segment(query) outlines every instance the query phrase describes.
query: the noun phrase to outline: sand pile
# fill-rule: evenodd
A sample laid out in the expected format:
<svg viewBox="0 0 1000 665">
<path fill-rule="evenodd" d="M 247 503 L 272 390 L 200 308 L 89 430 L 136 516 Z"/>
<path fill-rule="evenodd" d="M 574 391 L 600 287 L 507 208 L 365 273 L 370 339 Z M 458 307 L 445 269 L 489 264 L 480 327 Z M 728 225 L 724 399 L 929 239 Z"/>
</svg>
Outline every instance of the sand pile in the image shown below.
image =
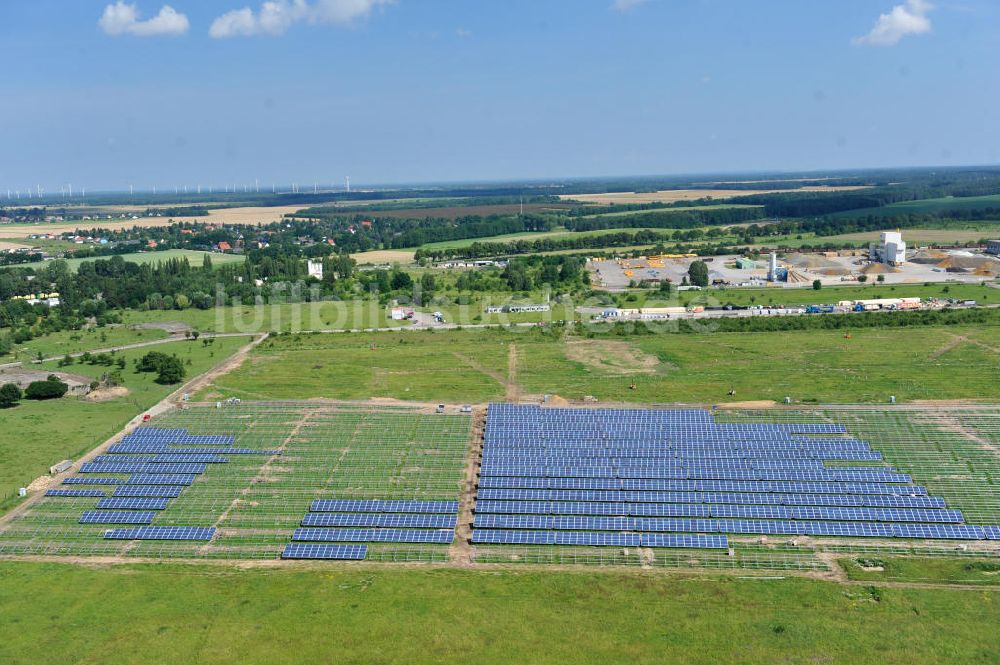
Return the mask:
<svg viewBox="0 0 1000 665">
<path fill-rule="evenodd" d="M 940 250 L 930 249 L 921 249 L 914 253 L 909 259 L 910 262 L 921 264 L 935 264 L 950 257 L 946 252 Z"/>
<path fill-rule="evenodd" d="M 871 263 L 860 270 L 864 275 L 874 275 L 900 272 L 900 269 L 895 267 L 880 263 Z"/>
</svg>

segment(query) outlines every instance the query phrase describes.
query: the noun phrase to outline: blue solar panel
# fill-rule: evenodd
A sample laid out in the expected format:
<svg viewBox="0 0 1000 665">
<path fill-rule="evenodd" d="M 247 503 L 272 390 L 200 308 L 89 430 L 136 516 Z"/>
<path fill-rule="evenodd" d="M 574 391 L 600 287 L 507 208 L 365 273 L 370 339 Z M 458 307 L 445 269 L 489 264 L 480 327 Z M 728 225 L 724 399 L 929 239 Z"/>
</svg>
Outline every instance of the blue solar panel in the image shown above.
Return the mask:
<svg viewBox="0 0 1000 665">
<path fill-rule="evenodd" d="M 390 529 L 347 528 L 343 529 L 329 528 L 299 528 L 294 531 L 292 541 L 362 542 L 428 543 L 450 544 L 454 538 L 454 531 L 444 530 Z"/>
<path fill-rule="evenodd" d="M 211 540 L 217 530 L 213 527 L 152 526 L 141 526 L 143 527 L 111 529 L 105 532 L 104 538 L 122 540 L 175 540 L 206 541 Z"/>
<path fill-rule="evenodd" d="M 202 463 L 211 464 L 228 463 L 228 458 L 218 455 L 213 454 L 195 453 L 181 454 L 183 453 L 166 453 L 156 455 L 149 460 L 149 462 L 158 464 L 169 463 Z"/>
<path fill-rule="evenodd" d="M 621 533 L 560 531 L 555 533 L 555 545 L 604 546 L 636 547 L 640 546 L 641 540 L 640 534 L 634 533 L 629 534 Z"/>
<path fill-rule="evenodd" d="M 80 473 L 150 473 L 173 474 L 200 474 L 205 471 L 206 465 L 193 463 L 189 464 L 158 464 L 143 462 L 89 462 L 82 465 Z"/>
<path fill-rule="evenodd" d="M 367 545 L 339 545 L 308 543 L 291 543 L 286 545 L 281 555 L 282 559 L 309 559 L 332 560 L 364 560 L 367 553 Z"/>
<path fill-rule="evenodd" d="M 98 509 L 135 510 L 163 510 L 167 508 L 169 502 L 169 498 L 146 497 L 111 497 L 104 498 L 97 502 L 96 507 Z"/>
<path fill-rule="evenodd" d="M 102 497 L 106 494 L 103 490 L 89 489 L 49 489 L 45 492 L 45 496 L 50 497 Z"/>
<path fill-rule="evenodd" d="M 981 528 L 986 538 L 992 540 L 1000 540 L 1000 526 L 982 526 Z"/>
<path fill-rule="evenodd" d="M 682 535 L 653 533 L 655 534 L 641 534 L 641 546 L 646 547 L 690 548 L 707 549 L 728 549 L 728 540 L 726 536 L 708 535 Z"/>
<path fill-rule="evenodd" d="M 360 500 L 320 499 L 313 501 L 310 507 L 310 512 L 352 512 L 373 513 L 380 512 L 403 513 L 436 513 L 453 514 L 458 512 L 458 501 L 416 501 L 394 500 Z"/>
<path fill-rule="evenodd" d="M 910 476 L 887 466 L 825 466 L 824 461 L 882 462 L 882 456 L 838 424 L 717 423 L 707 410 L 569 409 L 495 404 L 489 405 L 474 527 L 494 533 L 482 542 L 546 543 L 544 532 L 550 529 L 565 533 L 612 533 L 626 531 L 787 534 L 911 537 L 915 533 L 961 538 L 987 534 L 984 529 L 963 525 L 961 512 L 947 509 L 942 499 L 929 496 L 925 487 L 912 485 Z M 530 537 L 510 534 L 534 530 Z"/>
<path fill-rule="evenodd" d="M 986 538 L 982 527 L 964 525 L 942 524 L 913 524 L 900 523 L 891 525 L 894 537 L 909 538 L 944 539 L 979 540 Z"/>
<path fill-rule="evenodd" d="M 192 474 L 132 474 L 125 483 L 127 484 L 146 485 L 191 485 L 194 481 L 196 476 Z"/>
<path fill-rule="evenodd" d="M 91 510 L 83 513 L 79 521 L 80 523 L 135 524 L 147 524 L 151 523 L 157 513 L 150 511 L 123 511 Z"/>
<path fill-rule="evenodd" d="M 440 514 L 355 513 L 306 513 L 300 525 L 307 527 L 359 527 L 382 528 L 415 528 L 454 529 L 457 522 L 456 516 Z"/>
<path fill-rule="evenodd" d="M 477 528 L 547 530 L 552 529 L 554 520 L 553 516 L 537 515 L 517 515 L 495 514 L 476 514 L 473 527 Z"/>
<path fill-rule="evenodd" d="M 116 485 L 125 481 L 117 478 L 81 477 L 71 477 L 63 479 L 62 484 L 71 485 Z"/>
<path fill-rule="evenodd" d="M 471 539 L 473 543 L 488 544 L 546 545 L 555 545 L 555 534 L 550 531 L 525 531 L 490 529 L 476 529 L 473 533 Z"/>
<path fill-rule="evenodd" d="M 184 487 L 182 486 L 160 485 L 121 485 L 116 487 L 112 495 L 114 497 L 160 497 L 173 498 L 179 496 Z"/>
<path fill-rule="evenodd" d="M 628 531 L 633 530 L 633 519 L 626 517 L 592 517 L 570 516 L 558 516 L 554 518 L 552 529 L 558 530 L 589 531 Z"/>
</svg>

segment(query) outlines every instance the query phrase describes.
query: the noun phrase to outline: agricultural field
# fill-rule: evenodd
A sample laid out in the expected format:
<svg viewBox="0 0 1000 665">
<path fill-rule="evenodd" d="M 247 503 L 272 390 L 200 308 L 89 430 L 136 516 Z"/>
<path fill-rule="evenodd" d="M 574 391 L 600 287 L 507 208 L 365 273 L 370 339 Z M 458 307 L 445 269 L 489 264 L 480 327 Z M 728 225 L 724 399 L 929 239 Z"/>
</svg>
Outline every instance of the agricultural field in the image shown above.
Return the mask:
<svg viewBox="0 0 1000 665">
<path fill-rule="evenodd" d="M 184 341 L 119 352 L 114 357 L 124 357 L 128 365 L 124 371 L 124 389 L 104 394 L 97 400 L 93 396 L 81 398 L 67 396 L 61 399 L 44 401 L 23 400 L 14 408 L 0 409 L 0 431 L 9 433 L 0 438 L 0 508 L 15 495 L 18 487 L 25 486 L 40 475 L 47 473 L 49 466 L 64 458 L 77 458 L 121 429 L 130 419 L 156 403 L 179 387 L 155 384 L 155 374 L 132 372 L 132 362 L 150 350 L 178 355 L 183 361 L 189 378 L 206 371 L 224 360 L 237 349 L 247 343 L 248 337 L 218 338 L 208 346 L 201 342 Z M 62 371 L 94 378 L 118 368 L 77 363 L 65 368 L 59 368 L 55 361 L 31 366 L 42 371 Z"/>
<path fill-rule="evenodd" d="M 425 332 L 401 334 L 286 335 L 268 340 L 256 350 L 250 363 L 217 380 L 207 391 L 209 398 L 234 396 L 249 399 L 324 397 L 339 399 L 389 398 L 460 402 L 482 402 L 504 396 L 555 394 L 572 400 L 591 395 L 605 401 L 639 403 L 718 403 L 747 400 L 780 400 L 789 395 L 794 401 L 843 402 L 883 402 L 892 394 L 904 401 L 928 399 L 1000 399 L 1000 388 L 992 378 L 1000 367 L 1000 327 L 930 326 L 904 329 L 813 330 L 764 333 L 655 334 L 621 338 L 612 335 L 572 336 L 531 328 Z"/>
<path fill-rule="evenodd" d="M 857 190 L 867 188 L 862 186 L 808 186 L 793 190 L 776 190 L 763 188 L 756 190 L 713 189 L 690 189 L 664 190 L 653 192 L 615 192 L 609 193 L 560 195 L 561 199 L 589 203 L 606 205 L 617 204 L 636 204 L 657 202 L 662 203 L 670 203 L 703 199 L 724 199 L 761 194 L 796 192 L 828 192 Z"/>
<path fill-rule="evenodd" d="M 113 230 L 125 230 L 135 227 L 146 228 L 165 227 L 177 222 L 207 222 L 225 224 L 252 224 L 278 222 L 287 214 L 292 214 L 304 206 L 289 206 L 259 207 L 237 207 L 212 209 L 207 217 L 192 216 L 171 218 L 167 217 L 142 217 L 135 219 L 100 219 L 63 222 L 15 223 L 0 225 L 0 238 L 6 239 L 23 238 L 30 234 L 48 233 L 53 234 L 72 233 L 82 229 L 99 228 Z M 142 212 L 134 206 L 128 206 L 122 212 Z"/>
<path fill-rule="evenodd" d="M 372 216 L 405 219 L 436 218 L 453 219 L 470 216 L 515 215 L 521 212 L 521 204 L 508 204 L 432 207 L 397 208 L 372 210 Z M 570 204 L 551 203 L 535 204 L 524 203 L 523 208 L 524 213 L 535 213 L 554 212 L 571 208 Z M 340 213 L 336 208 L 330 208 L 329 213 Z"/>
</svg>

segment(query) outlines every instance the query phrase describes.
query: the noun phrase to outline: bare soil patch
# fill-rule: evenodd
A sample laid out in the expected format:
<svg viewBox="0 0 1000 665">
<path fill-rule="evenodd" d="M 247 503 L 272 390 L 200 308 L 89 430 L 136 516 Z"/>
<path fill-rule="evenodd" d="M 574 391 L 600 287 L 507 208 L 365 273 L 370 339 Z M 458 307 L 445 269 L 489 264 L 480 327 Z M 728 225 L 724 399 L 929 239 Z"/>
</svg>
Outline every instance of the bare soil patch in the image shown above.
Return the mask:
<svg viewBox="0 0 1000 665">
<path fill-rule="evenodd" d="M 622 341 L 588 340 L 566 341 L 565 354 L 569 360 L 583 364 L 593 369 L 613 374 L 648 374 L 656 372 L 663 365 L 657 357 L 646 354 L 629 343 Z"/>
<path fill-rule="evenodd" d="M 181 321 L 162 321 L 158 322 L 150 322 L 135 324 L 129 326 L 134 329 L 153 329 L 166 331 L 170 335 L 182 334 L 193 329 L 188 323 Z"/>
<path fill-rule="evenodd" d="M 208 216 L 148 217 L 140 217 L 136 219 L 93 220 L 31 224 L 13 224 L 0 226 L 0 238 L 23 238 L 30 234 L 41 233 L 59 234 L 84 229 L 96 228 L 119 230 L 140 227 L 146 228 L 163 227 L 175 222 L 192 222 L 226 224 L 264 224 L 281 221 L 284 215 L 296 212 L 304 207 L 300 205 L 291 206 L 223 208 L 210 210 Z"/>
<path fill-rule="evenodd" d="M 131 391 L 121 385 L 116 387 L 104 388 L 94 390 L 82 397 L 85 401 L 94 402 L 105 402 L 127 396 Z"/>
<path fill-rule="evenodd" d="M 776 407 L 776 402 L 772 400 L 757 400 L 755 401 L 744 401 L 721 404 L 716 405 L 718 409 L 764 409 Z"/>
</svg>

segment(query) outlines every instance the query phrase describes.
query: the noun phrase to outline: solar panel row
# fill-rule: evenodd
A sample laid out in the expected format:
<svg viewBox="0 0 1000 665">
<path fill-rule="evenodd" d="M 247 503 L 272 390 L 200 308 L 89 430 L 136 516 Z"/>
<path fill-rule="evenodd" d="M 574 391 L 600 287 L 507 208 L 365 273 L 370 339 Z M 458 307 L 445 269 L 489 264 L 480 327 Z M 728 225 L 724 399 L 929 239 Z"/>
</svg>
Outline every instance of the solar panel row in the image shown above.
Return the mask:
<svg viewBox="0 0 1000 665">
<path fill-rule="evenodd" d="M 502 467 L 487 467 L 480 469 L 481 477 L 498 476 L 555 478 L 669 479 L 773 481 L 808 481 L 813 482 L 836 481 L 854 481 L 888 483 L 911 483 L 910 475 L 885 470 L 851 469 L 831 469 L 811 471 L 790 469 L 769 470 L 765 469 L 688 468 L 682 469 L 663 468 L 589 467 L 528 466 Z"/>
<path fill-rule="evenodd" d="M 479 500 L 571 501 L 602 501 L 636 503 L 714 503 L 753 505 L 767 504 L 784 505 L 827 505 L 880 507 L 945 508 L 945 502 L 937 497 L 917 496 L 864 495 L 755 493 L 745 492 L 678 492 L 656 491 L 590 490 L 561 490 L 508 488 L 492 489 L 479 489 L 477 496 Z"/>
<path fill-rule="evenodd" d="M 194 481 L 196 476 L 193 474 L 132 474 L 125 482 L 126 484 L 145 485 L 191 485 Z"/>
<path fill-rule="evenodd" d="M 983 528 L 970 525 L 860 522 L 761 520 L 741 519 L 696 519 L 517 515 L 490 515 L 476 515 L 474 525 L 476 534 L 481 529 L 658 532 L 839 536 L 902 538 L 939 538 L 980 540 L 991 537 Z"/>
<path fill-rule="evenodd" d="M 45 493 L 45 497 L 105 497 L 105 492 L 101 490 L 89 489 L 48 489 Z"/>
<path fill-rule="evenodd" d="M 81 473 L 142 473 L 165 474 L 203 474 L 207 465 L 195 463 L 171 463 L 157 464 L 145 462 L 124 462 L 90 462 L 83 464 L 80 470 Z"/>
<path fill-rule="evenodd" d="M 82 477 L 71 477 L 63 479 L 62 484 L 71 485 L 116 485 L 125 481 L 117 478 Z"/>
<path fill-rule="evenodd" d="M 393 528 L 454 529 L 457 522 L 457 516 L 440 514 L 357 513 L 307 513 L 301 523 L 304 527 L 348 527 Z"/>
<path fill-rule="evenodd" d="M 190 448 L 178 448 L 162 443 L 119 443 L 108 447 L 108 453 L 117 454 L 174 454 L 187 456 L 199 454 L 252 455 L 280 455 L 282 451 L 274 450 L 262 450 L 247 448 L 238 448 L 215 446 L 206 446 Z"/>
<path fill-rule="evenodd" d="M 458 501 L 423 501 L 389 500 L 320 499 L 313 501 L 309 509 L 312 512 L 345 512 L 368 513 L 427 513 L 454 514 L 458 512 Z"/>
<path fill-rule="evenodd" d="M 116 497 L 159 497 L 174 498 L 179 496 L 184 487 L 182 486 L 160 485 L 118 485 L 111 496 Z"/>
<path fill-rule="evenodd" d="M 921 486 L 880 483 L 753 481 L 718 480 L 642 479 L 591 478 L 487 477 L 480 478 L 479 488 L 587 490 L 664 491 L 746 492 L 759 493 L 873 494 L 894 495 L 927 495 L 927 489 Z"/>
<path fill-rule="evenodd" d="M 286 545 L 281 555 L 282 559 L 310 559 L 333 560 L 364 560 L 367 553 L 367 545 L 340 545 L 305 543 L 291 543 Z"/>
<path fill-rule="evenodd" d="M 472 543 L 495 544 L 611 546 L 632 547 L 659 547 L 709 549 L 728 549 L 728 539 L 724 536 L 675 534 L 623 534 L 592 532 L 512 531 L 485 529 L 474 531 L 472 538 Z"/>
<path fill-rule="evenodd" d="M 99 509 L 128 510 L 163 510 L 167 508 L 170 498 L 150 497 L 110 497 L 99 500 L 95 507 Z"/>
<path fill-rule="evenodd" d="M 964 520 L 960 511 L 943 509 L 897 508 L 875 508 L 828 506 L 735 505 L 727 504 L 658 504 L 648 503 L 520 501 L 483 500 L 476 502 L 475 513 L 565 515 L 654 516 L 725 517 L 793 519 L 808 520 L 851 520 L 855 521 L 960 523 Z"/>
<path fill-rule="evenodd" d="M 121 524 L 147 524 L 151 523 L 157 513 L 150 511 L 123 511 L 101 510 L 92 510 L 90 511 L 84 511 L 79 521 L 82 524 L 92 523 Z"/>
<path fill-rule="evenodd" d="M 454 531 L 450 530 L 387 529 L 351 528 L 307 528 L 303 527 L 295 530 L 292 537 L 292 541 L 337 542 L 373 542 L 450 544 L 454 537 Z"/>
</svg>

